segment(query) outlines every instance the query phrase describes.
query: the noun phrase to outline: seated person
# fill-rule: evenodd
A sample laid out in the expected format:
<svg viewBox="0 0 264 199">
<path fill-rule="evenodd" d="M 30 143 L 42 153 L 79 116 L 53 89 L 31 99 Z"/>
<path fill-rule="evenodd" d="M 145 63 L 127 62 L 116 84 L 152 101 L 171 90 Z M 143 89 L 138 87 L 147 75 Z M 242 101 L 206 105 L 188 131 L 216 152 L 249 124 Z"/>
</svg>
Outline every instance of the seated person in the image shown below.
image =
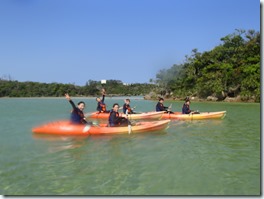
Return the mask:
<svg viewBox="0 0 264 199">
<path fill-rule="evenodd" d="M 190 100 L 188 99 L 186 99 L 184 104 L 183 105 L 182 110 L 182 114 L 189 114 L 193 111 L 190 110 Z"/>
<path fill-rule="evenodd" d="M 100 113 L 108 113 L 110 112 L 106 110 L 106 104 L 104 103 L 105 95 L 106 94 L 105 89 L 102 89 L 102 96 L 103 96 L 101 100 L 98 96 L 96 99 L 97 103 L 98 101 L 97 107 L 97 111 Z"/>
<path fill-rule="evenodd" d="M 130 107 L 130 99 L 126 99 L 125 102 L 125 104 L 123 106 L 123 113 L 126 114 L 135 114 L 135 112 L 133 112 L 133 108 Z"/>
<path fill-rule="evenodd" d="M 189 113 L 196 114 L 201 114 L 197 111 L 194 111 L 190 110 L 190 101 L 189 97 L 186 97 L 185 99 L 185 103 L 183 105 L 182 110 L 182 114 L 191 114 Z"/>
<path fill-rule="evenodd" d="M 110 112 L 109 119 L 109 125 L 110 127 L 125 126 L 131 125 L 130 121 L 125 117 L 119 117 L 118 108 L 119 110 L 119 106 L 116 102 L 113 106 L 113 108 Z"/>
<path fill-rule="evenodd" d="M 89 121 L 87 121 L 83 113 L 83 111 L 85 107 L 85 103 L 82 101 L 78 102 L 78 106 L 76 107 L 74 103 L 71 99 L 69 95 L 69 94 L 66 93 L 65 96 L 68 101 L 69 101 L 72 106 L 73 109 L 71 113 L 71 122 L 75 124 L 85 124 L 92 125 L 93 123 Z"/>
<path fill-rule="evenodd" d="M 163 105 L 164 99 L 163 98 L 159 98 L 159 101 L 156 106 L 156 110 L 157 112 L 164 111 L 167 113 L 173 114 L 173 112 L 167 109 L 171 109 L 170 108 Z"/>
</svg>

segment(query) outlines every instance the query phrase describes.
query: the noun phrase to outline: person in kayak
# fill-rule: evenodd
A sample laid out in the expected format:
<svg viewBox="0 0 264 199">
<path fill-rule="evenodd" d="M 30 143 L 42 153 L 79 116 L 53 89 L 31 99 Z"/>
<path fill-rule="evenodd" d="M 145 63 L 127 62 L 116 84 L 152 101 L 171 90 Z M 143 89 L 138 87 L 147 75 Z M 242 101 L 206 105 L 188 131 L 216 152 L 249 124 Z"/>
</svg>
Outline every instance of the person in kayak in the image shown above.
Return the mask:
<svg viewBox="0 0 264 199">
<path fill-rule="evenodd" d="M 190 101 L 189 97 L 186 97 L 185 99 L 185 103 L 183 105 L 182 110 L 182 114 L 191 114 L 189 113 L 196 114 L 200 114 L 199 111 L 194 111 L 190 110 Z"/>
<path fill-rule="evenodd" d="M 82 101 L 78 102 L 78 106 L 76 108 L 76 106 L 72 100 L 71 99 L 68 93 L 66 93 L 65 96 L 66 98 L 72 106 L 73 110 L 71 112 L 71 122 L 75 124 L 85 124 L 92 125 L 92 122 L 86 120 L 85 115 L 84 117 L 83 111 L 85 107 L 85 103 Z"/>
<path fill-rule="evenodd" d="M 170 108 L 163 105 L 164 99 L 160 97 L 159 100 L 159 101 L 156 106 L 156 111 L 158 112 L 162 111 L 166 111 L 166 113 L 170 113 L 173 114 L 173 112 L 167 109 L 171 109 Z"/>
<path fill-rule="evenodd" d="M 102 93 L 101 91 L 102 95 L 102 99 L 101 100 L 98 96 L 96 99 L 97 103 L 98 101 L 97 106 L 97 111 L 100 113 L 108 113 L 111 111 L 107 111 L 106 108 L 106 104 L 104 102 L 106 92 L 105 89 L 102 89 Z"/>
<path fill-rule="evenodd" d="M 131 108 L 130 105 L 130 99 L 125 99 L 125 102 L 123 106 L 123 113 L 126 114 L 134 114 L 136 113 L 132 110 L 135 108 Z"/>
<path fill-rule="evenodd" d="M 109 117 L 109 125 L 110 127 L 125 126 L 131 125 L 130 121 L 126 118 L 128 117 L 119 117 L 118 108 L 119 110 L 119 105 L 120 104 L 116 103 L 114 105 L 113 103 L 113 108 L 110 112 Z"/>
<path fill-rule="evenodd" d="M 193 111 L 190 110 L 190 101 L 188 97 L 185 99 L 185 101 L 182 108 L 182 114 L 189 114 Z"/>
<path fill-rule="evenodd" d="M 167 111 L 168 107 L 167 107 L 163 105 L 164 99 L 163 98 L 159 98 L 159 101 L 156 106 L 156 110 L 157 112 L 162 111 Z"/>
</svg>

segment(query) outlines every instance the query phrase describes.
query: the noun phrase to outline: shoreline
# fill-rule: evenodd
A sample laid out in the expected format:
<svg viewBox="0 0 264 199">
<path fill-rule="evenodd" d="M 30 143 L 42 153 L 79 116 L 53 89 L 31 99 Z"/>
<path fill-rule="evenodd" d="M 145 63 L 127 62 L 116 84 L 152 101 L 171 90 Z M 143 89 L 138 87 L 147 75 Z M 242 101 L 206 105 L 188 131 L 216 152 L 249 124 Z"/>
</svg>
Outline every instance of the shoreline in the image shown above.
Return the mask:
<svg viewBox="0 0 264 199">
<path fill-rule="evenodd" d="M 234 103 L 253 104 L 260 104 L 260 102 L 248 101 L 237 100 L 234 98 L 231 99 L 233 100 L 227 101 L 223 100 L 219 101 L 210 100 L 198 98 L 193 98 L 195 99 L 191 99 L 191 102 L 195 102 L 212 103 Z M 114 96 L 106 96 L 106 97 L 111 99 L 114 98 L 131 98 L 134 100 L 139 100 L 154 101 L 158 101 L 158 99 L 145 99 L 145 97 L 143 96 L 134 96 L 116 95 Z M 0 97 L 0 101 L 2 99 L 65 99 L 65 97 L 61 96 L 59 97 Z M 173 98 L 165 98 L 163 99 L 167 102 L 184 102 L 184 100 L 183 99 Z M 84 98 L 91 99 L 95 98 L 98 96 L 73 96 L 72 99 L 86 99 Z"/>
</svg>

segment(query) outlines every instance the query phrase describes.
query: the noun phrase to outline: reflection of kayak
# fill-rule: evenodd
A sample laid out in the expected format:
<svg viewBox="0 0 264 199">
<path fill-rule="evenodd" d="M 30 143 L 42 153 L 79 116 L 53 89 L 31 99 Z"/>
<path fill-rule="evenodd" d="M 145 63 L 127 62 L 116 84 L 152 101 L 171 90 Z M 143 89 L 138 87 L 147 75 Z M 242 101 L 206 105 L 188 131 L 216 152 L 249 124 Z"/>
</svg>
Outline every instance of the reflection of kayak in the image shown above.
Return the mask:
<svg viewBox="0 0 264 199">
<path fill-rule="evenodd" d="M 201 112 L 198 114 L 194 113 L 188 114 L 183 114 L 180 112 L 174 112 L 173 114 L 165 113 L 163 114 L 162 119 L 181 119 L 186 120 L 191 119 L 195 120 L 206 119 L 223 119 L 225 116 L 226 115 L 226 111 L 220 111 L 218 112 Z"/>
<path fill-rule="evenodd" d="M 160 119 L 162 117 L 163 113 L 164 112 L 148 112 L 144 113 L 140 113 L 132 114 L 128 114 L 128 118 L 131 119 Z M 109 118 L 109 113 L 104 113 L 94 112 L 90 114 L 86 114 L 86 117 L 90 118 L 107 119 Z M 119 113 L 119 116 L 122 117 L 126 116 L 127 115 L 123 113 Z"/>
<path fill-rule="evenodd" d="M 91 126 L 79 125 L 73 124 L 68 121 L 54 121 L 56 122 L 52 122 L 38 126 L 32 129 L 32 132 L 37 133 L 46 134 L 67 135 L 83 135 L 104 134 L 122 134 L 129 133 L 129 129 L 128 126 L 122 127 L 108 127 L 107 124 L 101 124 L 98 126 Z M 159 121 L 138 122 L 131 126 L 131 133 L 135 133 L 148 132 L 166 129 L 168 125 L 170 121 L 171 120 L 161 120 Z"/>
</svg>

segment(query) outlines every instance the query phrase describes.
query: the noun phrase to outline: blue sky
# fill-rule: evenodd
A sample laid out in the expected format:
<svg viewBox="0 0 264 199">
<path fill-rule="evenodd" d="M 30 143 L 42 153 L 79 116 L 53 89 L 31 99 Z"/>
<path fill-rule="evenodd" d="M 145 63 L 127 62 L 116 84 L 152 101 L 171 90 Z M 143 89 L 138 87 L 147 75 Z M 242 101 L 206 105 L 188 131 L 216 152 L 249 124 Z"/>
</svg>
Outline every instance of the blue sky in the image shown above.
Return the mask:
<svg viewBox="0 0 264 199">
<path fill-rule="evenodd" d="M 148 83 L 150 79 L 155 77 L 159 70 L 170 67 L 174 64 L 184 63 L 185 55 L 191 55 L 191 50 L 197 48 L 199 52 L 209 51 L 221 43 L 220 38 L 235 32 L 235 29 L 255 30 L 260 32 L 260 1 L 256 0 L 191 0 L 187 1 L 181 0 L 1 0 L 0 8 L 0 77 L 11 75 L 13 80 L 24 81 L 71 83 L 78 85 L 85 85 L 86 81 L 108 79 L 120 80 L 126 83 Z"/>
</svg>

